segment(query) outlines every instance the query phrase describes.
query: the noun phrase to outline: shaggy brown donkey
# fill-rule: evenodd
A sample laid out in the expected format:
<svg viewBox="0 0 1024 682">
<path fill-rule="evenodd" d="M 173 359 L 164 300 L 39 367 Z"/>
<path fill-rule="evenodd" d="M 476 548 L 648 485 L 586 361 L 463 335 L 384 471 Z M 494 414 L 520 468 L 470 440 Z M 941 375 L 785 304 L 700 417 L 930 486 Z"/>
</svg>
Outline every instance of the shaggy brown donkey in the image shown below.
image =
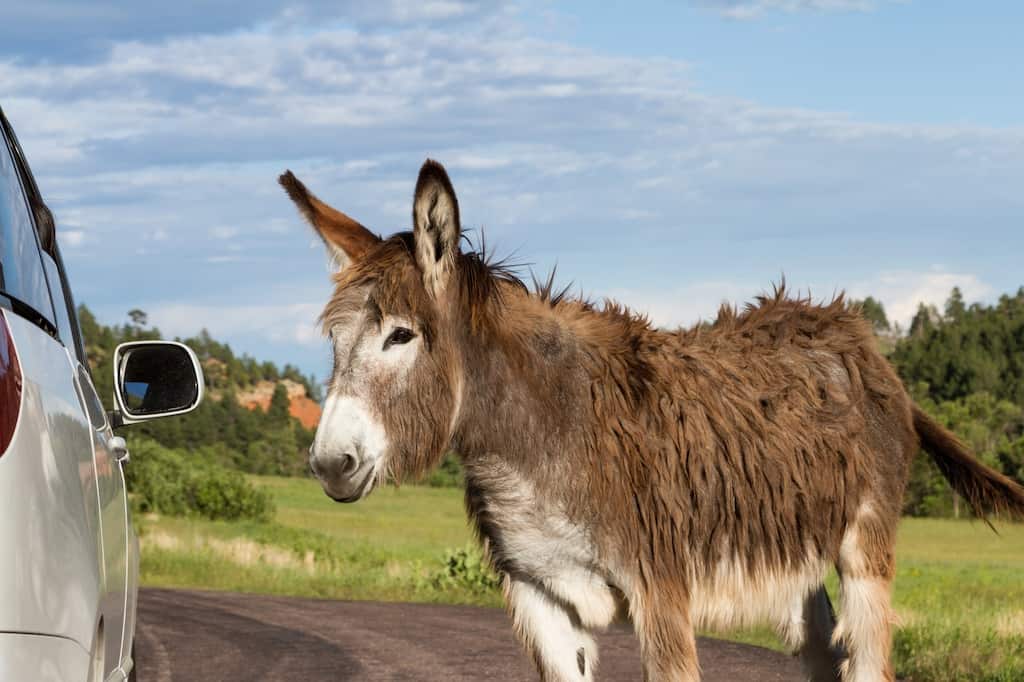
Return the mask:
<svg viewBox="0 0 1024 682">
<path fill-rule="evenodd" d="M 420 172 L 413 199 L 413 231 L 381 239 L 352 219 L 316 199 L 289 171 L 279 180 L 341 265 L 321 321 L 334 347 L 334 370 L 309 464 L 330 497 L 346 503 L 362 499 L 386 478 L 423 474 L 452 449 L 464 462 L 467 509 L 495 567 L 504 577 L 504 592 L 515 630 L 545 680 L 592 680 L 598 660 L 593 632 L 607 626 L 621 609 L 629 615 L 640 641 L 647 680 L 699 680 L 694 628 L 770 621 L 802 656 L 810 678 L 864 682 L 890 679 L 890 587 L 894 572 L 893 547 L 910 461 L 922 445 L 975 512 L 1024 516 L 1024 489 L 974 459 L 956 439 L 913 404 L 856 308 L 838 298 L 826 306 L 788 297 L 781 288 L 740 313 L 724 307 L 713 326 L 663 331 L 613 302 L 598 306 L 552 293 L 549 286 L 531 294 L 515 277 L 478 254 L 461 252 L 459 209 L 451 183 L 441 165 L 428 160 Z M 836 624 L 821 581 L 833 565 L 841 575 L 842 607 Z"/>
</svg>

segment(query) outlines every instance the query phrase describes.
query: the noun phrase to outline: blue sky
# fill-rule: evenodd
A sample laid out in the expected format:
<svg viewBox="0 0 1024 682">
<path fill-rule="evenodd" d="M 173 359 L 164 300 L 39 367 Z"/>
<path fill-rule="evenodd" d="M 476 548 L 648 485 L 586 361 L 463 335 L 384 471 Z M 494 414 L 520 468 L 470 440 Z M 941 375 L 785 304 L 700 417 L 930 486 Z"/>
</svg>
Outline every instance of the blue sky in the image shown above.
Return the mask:
<svg viewBox="0 0 1024 682">
<path fill-rule="evenodd" d="M 0 95 L 54 212 L 76 294 L 107 322 L 121 322 L 127 309 L 139 307 L 168 335 L 191 335 L 204 326 L 235 349 L 325 376 L 330 353 L 314 322 L 331 289 L 323 251 L 274 180 L 289 167 L 319 195 L 382 234 L 408 228 L 415 172 L 427 155 L 446 163 L 460 197 L 464 227 L 486 230 L 488 242 L 545 272 L 557 262 L 560 276 L 596 296 L 611 295 L 671 326 L 711 316 L 721 301 L 746 301 L 781 277 L 821 298 L 841 289 L 882 299 L 893 318 L 905 322 L 920 301 L 941 304 L 954 284 L 971 300 L 987 301 L 1024 283 L 1019 263 L 1024 247 L 1024 89 L 1017 86 L 1024 50 L 1015 33 L 1024 22 L 1020 4 L 898 0 L 714 0 L 614 3 L 555 2 L 252 2 L 162 3 L 141 11 L 138 3 L 40 1 L 6 9 L 0 32 Z"/>
</svg>

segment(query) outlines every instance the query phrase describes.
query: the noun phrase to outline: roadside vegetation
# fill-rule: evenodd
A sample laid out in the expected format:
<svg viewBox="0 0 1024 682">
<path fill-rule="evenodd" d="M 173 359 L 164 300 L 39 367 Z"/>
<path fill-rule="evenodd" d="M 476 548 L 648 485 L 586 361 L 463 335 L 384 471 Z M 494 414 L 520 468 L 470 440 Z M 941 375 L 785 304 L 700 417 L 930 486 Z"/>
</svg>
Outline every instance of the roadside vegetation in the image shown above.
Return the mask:
<svg viewBox="0 0 1024 682">
<path fill-rule="evenodd" d="M 155 513 L 180 516 L 194 516 L 212 520 L 222 519 L 230 521 L 244 519 L 268 522 L 273 516 L 274 510 L 272 496 L 266 491 L 253 486 L 239 471 L 221 466 L 211 459 L 202 457 L 191 458 L 188 452 L 167 448 L 150 439 L 144 437 L 132 439 L 133 464 L 125 469 L 126 482 L 131 492 L 130 498 L 135 513 Z"/>
<path fill-rule="evenodd" d="M 483 564 L 467 524 L 460 490 L 421 486 L 385 487 L 357 505 L 341 505 L 330 500 L 315 481 L 302 478 L 248 477 L 255 489 L 271 495 L 276 512 L 272 522 L 237 522 L 211 521 L 195 515 L 188 517 L 145 514 L 136 519 L 141 535 L 143 581 L 150 585 L 204 588 L 331 598 L 454 603 L 496 606 L 501 604 L 496 578 Z"/>
</svg>

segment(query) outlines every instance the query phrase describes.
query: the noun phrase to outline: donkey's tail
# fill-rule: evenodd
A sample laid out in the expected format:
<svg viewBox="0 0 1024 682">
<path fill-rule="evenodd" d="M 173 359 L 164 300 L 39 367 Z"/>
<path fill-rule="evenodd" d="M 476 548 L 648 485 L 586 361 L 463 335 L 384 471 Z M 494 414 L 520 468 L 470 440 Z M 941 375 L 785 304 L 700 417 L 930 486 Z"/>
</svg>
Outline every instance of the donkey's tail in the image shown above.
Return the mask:
<svg viewBox="0 0 1024 682">
<path fill-rule="evenodd" d="M 966 446 L 951 432 L 939 424 L 914 404 L 913 409 L 913 422 L 922 446 L 932 457 L 941 472 L 956 492 L 965 499 L 975 515 L 985 518 L 989 515 L 998 515 L 1024 521 L 1024 488 L 1009 478 L 984 464 L 970 453 Z"/>
</svg>

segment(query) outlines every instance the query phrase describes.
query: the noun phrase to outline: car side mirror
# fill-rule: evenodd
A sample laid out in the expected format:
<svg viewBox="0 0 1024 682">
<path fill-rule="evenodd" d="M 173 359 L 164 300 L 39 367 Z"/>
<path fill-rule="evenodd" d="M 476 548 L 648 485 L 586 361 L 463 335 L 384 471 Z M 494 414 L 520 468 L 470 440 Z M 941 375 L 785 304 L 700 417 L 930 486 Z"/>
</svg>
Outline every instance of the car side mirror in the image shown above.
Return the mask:
<svg viewBox="0 0 1024 682">
<path fill-rule="evenodd" d="M 203 373 L 196 354 L 186 345 L 176 342 L 154 341 L 138 341 L 120 344 L 114 353 L 114 391 L 118 414 L 114 420 L 117 425 L 137 423 L 157 418 L 184 414 L 193 410 L 200 404 L 204 391 Z"/>
</svg>

